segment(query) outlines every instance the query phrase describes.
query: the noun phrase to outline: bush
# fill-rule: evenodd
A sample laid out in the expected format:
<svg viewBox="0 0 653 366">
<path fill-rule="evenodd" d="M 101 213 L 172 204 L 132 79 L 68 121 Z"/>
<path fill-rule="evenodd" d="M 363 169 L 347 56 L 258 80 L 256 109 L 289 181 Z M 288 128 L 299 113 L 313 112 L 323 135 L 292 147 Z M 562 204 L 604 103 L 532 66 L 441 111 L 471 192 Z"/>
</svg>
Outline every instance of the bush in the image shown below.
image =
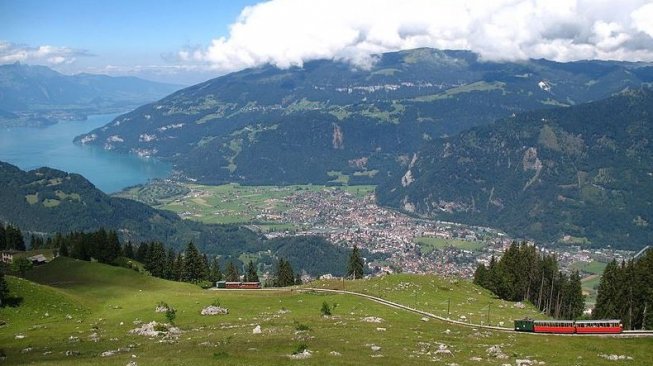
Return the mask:
<svg viewBox="0 0 653 366">
<path fill-rule="evenodd" d="M 324 301 L 321 308 L 321 312 L 323 316 L 328 316 L 332 315 L 331 308 L 327 302 L 325 301 Z"/>
<path fill-rule="evenodd" d="M 168 309 L 165 314 L 166 318 L 170 323 L 174 325 L 174 321 L 176 317 L 176 309 L 175 309 L 172 307 L 168 307 Z"/>
<path fill-rule="evenodd" d="M 211 304 L 212 306 L 219 307 L 221 306 L 221 303 L 219 299 L 215 299 Z"/>
<path fill-rule="evenodd" d="M 301 343 L 299 344 L 295 350 L 295 351 L 292 352 L 293 355 L 296 355 L 302 353 L 309 348 L 307 347 L 306 343 Z"/>
<path fill-rule="evenodd" d="M 310 330 L 310 327 L 305 324 L 301 323 L 296 323 L 296 330 L 299 331 L 306 331 Z"/>
</svg>

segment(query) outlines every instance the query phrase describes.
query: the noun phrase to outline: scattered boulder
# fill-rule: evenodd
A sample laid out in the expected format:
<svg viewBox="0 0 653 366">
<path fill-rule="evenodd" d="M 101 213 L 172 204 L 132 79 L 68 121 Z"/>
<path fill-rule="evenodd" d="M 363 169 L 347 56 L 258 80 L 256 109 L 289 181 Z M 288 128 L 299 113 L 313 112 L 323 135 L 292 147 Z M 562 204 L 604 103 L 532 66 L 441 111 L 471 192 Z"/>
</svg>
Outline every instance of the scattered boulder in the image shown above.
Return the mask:
<svg viewBox="0 0 653 366">
<path fill-rule="evenodd" d="M 261 334 L 262 332 L 261 327 L 262 326 L 258 325 L 253 329 L 252 333 L 255 334 Z"/>
<path fill-rule="evenodd" d="M 473 361 L 477 361 L 475 362 L 482 361 L 482 358 L 478 357 L 472 357 L 468 360 Z"/>
<path fill-rule="evenodd" d="M 22 348 L 21 353 L 28 353 L 32 351 L 33 349 L 32 347 L 28 347 L 23 349 Z"/>
<path fill-rule="evenodd" d="M 486 351 L 490 357 L 496 358 L 499 359 L 505 359 L 509 358 L 501 349 L 497 344 L 486 349 Z"/>
<path fill-rule="evenodd" d="M 514 308 L 523 309 L 525 308 L 525 306 L 522 302 L 518 302 L 513 305 Z"/>
<path fill-rule="evenodd" d="M 383 322 L 383 319 L 379 317 L 375 317 L 370 316 L 362 318 L 362 321 L 370 323 L 379 323 Z"/>
<path fill-rule="evenodd" d="M 435 351 L 434 354 L 448 356 L 453 356 L 452 352 L 448 349 L 448 346 L 444 344 L 440 344 L 438 347 L 438 350 Z"/>
<path fill-rule="evenodd" d="M 307 349 L 302 350 L 304 351 L 288 356 L 292 359 L 306 359 L 312 357 L 312 353 Z"/>
<path fill-rule="evenodd" d="M 143 336 L 156 337 L 161 335 L 168 336 L 178 336 L 181 332 L 178 327 L 174 327 L 168 324 L 157 323 L 156 321 L 152 321 L 152 322 L 144 324 L 137 328 L 130 330 L 129 333 Z"/>
<path fill-rule="evenodd" d="M 80 355 L 80 352 L 78 351 L 68 350 L 64 352 L 65 356 L 76 356 Z"/>
<path fill-rule="evenodd" d="M 211 306 L 206 307 L 201 311 L 201 315 L 224 315 L 229 313 L 228 309 L 219 306 L 215 306 L 211 305 Z"/>
<path fill-rule="evenodd" d="M 517 366 L 530 366 L 534 364 L 534 362 L 528 359 L 518 359 L 515 361 L 516 365 Z"/>
<path fill-rule="evenodd" d="M 341 356 L 341 353 L 340 353 L 336 351 L 331 351 L 329 354 L 332 356 Z"/>
<path fill-rule="evenodd" d="M 106 351 L 101 353 L 100 356 L 101 357 L 108 357 L 112 356 L 116 354 L 116 351 L 112 350 L 108 351 Z"/>
<path fill-rule="evenodd" d="M 373 352 L 377 352 L 382 348 L 379 346 L 375 345 L 371 345 L 370 348 Z"/>
<path fill-rule="evenodd" d="M 600 354 L 599 356 L 605 359 L 614 361 L 621 360 L 632 360 L 633 358 L 629 356 L 623 355 L 609 354 L 611 355 L 605 354 Z"/>
<path fill-rule="evenodd" d="M 15 339 L 24 339 L 25 337 L 25 335 L 21 334 L 17 334 L 16 336 L 15 334 Z"/>
<path fill-rule="evenodd" d="M 133 361 L 131 361 L 125 366 L 137 366 L 137 363 L 136 362 L 132 360 Z"/>
<path fill-rule="evenodd" d="M 426 322 L 430 321 L 429 320 L 429 318 L 427 317 L 423 317 L 422 316 L 421 321 Z"/>
<path fill-rule="evenodd" d="M 379 331 L 386 331 L 386 328 L 381 327 L 377 327 L 376 330 Z"/>
</svg>

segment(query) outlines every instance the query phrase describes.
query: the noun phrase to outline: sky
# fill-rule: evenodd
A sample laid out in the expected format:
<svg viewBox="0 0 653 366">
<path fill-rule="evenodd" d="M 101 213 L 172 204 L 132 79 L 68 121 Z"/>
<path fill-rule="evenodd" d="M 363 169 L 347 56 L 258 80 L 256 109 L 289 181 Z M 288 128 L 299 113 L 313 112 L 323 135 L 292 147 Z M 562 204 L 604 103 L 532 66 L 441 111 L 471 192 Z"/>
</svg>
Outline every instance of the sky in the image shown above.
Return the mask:
<svg viewBox="0 0 653 366">
<path fill-rule="evenodd" d="M 66 74 L 82 72 L 137 76 L 152 80 L 188 85 L 244 68 L 270 64 L 282 68 L 302 66 L 304 62 L 317 59 L 341 60 L 363 68 L 372 66 L 378 53 L 422 47 L 472 50 L 488 61 L 544 58 L 561 62 L 592 59 L 653 62 L 653 0 L 282 0 L 258 1 L 236 0 L 114 0 L 110 1 L 72 0 L 0 0 L 0 64 L 17 62 L 46 65 Z"/>
</svg>

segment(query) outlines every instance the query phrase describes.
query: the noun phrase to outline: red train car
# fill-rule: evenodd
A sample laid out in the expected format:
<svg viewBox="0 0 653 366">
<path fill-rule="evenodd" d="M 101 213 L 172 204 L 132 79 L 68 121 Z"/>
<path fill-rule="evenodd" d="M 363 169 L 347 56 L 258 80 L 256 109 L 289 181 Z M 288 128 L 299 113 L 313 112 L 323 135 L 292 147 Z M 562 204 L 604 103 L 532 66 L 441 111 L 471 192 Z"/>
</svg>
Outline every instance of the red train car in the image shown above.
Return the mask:
<svg viewBox="0 0 653 366">
<path fill-rule="evenodd" d="M 623 327 L 620 320 L 595 320 L 589 321 L 576 321 L 576 333 L 579 334 L 613 334 L 622 333 Z"/>
<path fill-rule="evenodd" d="M 575 328 L 574 321 L 556 320 L 533 320 L 533 331 L 537 333 L 548 333 L 567 334 L 571 334 L 575 333 Z"/>
</svg>

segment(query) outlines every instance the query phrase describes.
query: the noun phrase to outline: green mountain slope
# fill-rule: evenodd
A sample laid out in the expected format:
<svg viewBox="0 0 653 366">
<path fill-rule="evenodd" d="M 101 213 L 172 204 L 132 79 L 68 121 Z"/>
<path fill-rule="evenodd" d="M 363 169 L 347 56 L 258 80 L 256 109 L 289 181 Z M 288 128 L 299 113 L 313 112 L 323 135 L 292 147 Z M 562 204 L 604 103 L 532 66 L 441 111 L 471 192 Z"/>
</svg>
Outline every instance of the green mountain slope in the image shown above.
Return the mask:
<svg viewBox="0 0 653 366">
<path fill-rule="evenodd" d="M 239 258 L 244 252 L 253 255 L 259 263 L 273 268 L 278 256 L 290 261 L 294 269 L 299 273 L 303 271 L 314 276 L 326 273 L 343 275 L 348 253 L 346 248 L 336 246 L 322 238 L 309 236 L 269 240 L 243 227 L 236 225 L 212 225 L 181 219 L 172 212 L 155 209 L 137 201 L 109 196 L 97 189 L 82 176 L 48 168 L 42 168 L 27 172 L 7 163 L 0 162 L 0 215 L 0 222 L 12 223 L 25 231 L 40 233 L 67 233 L 73 231 L 93 231 L 102 228 L 116 230 L 123 240 L 137 242 L 158 240 L 178 250 L 182 250 L 189 241 L 193 241 L 201 251 L 209 255 L 223 255 L 222 261 L 233 261 L 240 266 Z M 367 253 L 371 259 L 381 257 Z M 319 258 L 315 257 L 316 252 L 320 254 Z"/>
<path fill-rule="evenodd" d="M 88 114 L 111 113 L 126 110 L 160 98 L 180 88 L 180 86 L 149 81 L 132 77 L 113 77 L 89 74 L 64 75 L 44 66 L 33 66 L 17 63 L 13 64 L 0 65 L 0 110 L 8 111 L 0 114 L 0 126 L 42 125 L 55 122 L 59 119 L 84 119 Z"/>
<path fill-rule="evenodd" d="M 205 183 L 239 182 L 253 184 L 324 183 L 335 180 L 334 175 L 348 176 L 350 184 L 380 182 L 395 161 L 415 152 L 425 143 L 440 136 L 454 134 L 473 126 L 488 124 L 497 119 L 522 111 L 581 103 L 606 97 L 628 88 L 637 88 L 650 79 L 650 71 L 638 64 L 593 61 L 564 64 L 535 59 L 521 63 L 500 63 L 484 62 L 471 52 L 418 49 L 380 55 L 377 62 L 368 70 L 357 69 L 348 64 L 334 61 L 311 61 L 302 66 L 283 70 L 268 66 L 233 73 L 179 91 L 157 102 L 146 105 L 119 117 L 107 125 L 77 138 L 78 143 L 97 145 L 109 150 L 165 158 L 173 162 L 182 174 Z"/>
<path fill-rule="evenodd" d="M 435 141 L 418 153 L 376 191 L 380 203 L 408 211 L 449 220 L 500 227 L 514 235 L 546 241 L 575 242 L 588 240 L 594 244 L 633 249 L 643 247 L 653 240 L 653 147 L 653 91 L 645 89 L 578 106 L 524 113 L 489 126 L 472 129 L 454 137 Z"/>
</svg>

